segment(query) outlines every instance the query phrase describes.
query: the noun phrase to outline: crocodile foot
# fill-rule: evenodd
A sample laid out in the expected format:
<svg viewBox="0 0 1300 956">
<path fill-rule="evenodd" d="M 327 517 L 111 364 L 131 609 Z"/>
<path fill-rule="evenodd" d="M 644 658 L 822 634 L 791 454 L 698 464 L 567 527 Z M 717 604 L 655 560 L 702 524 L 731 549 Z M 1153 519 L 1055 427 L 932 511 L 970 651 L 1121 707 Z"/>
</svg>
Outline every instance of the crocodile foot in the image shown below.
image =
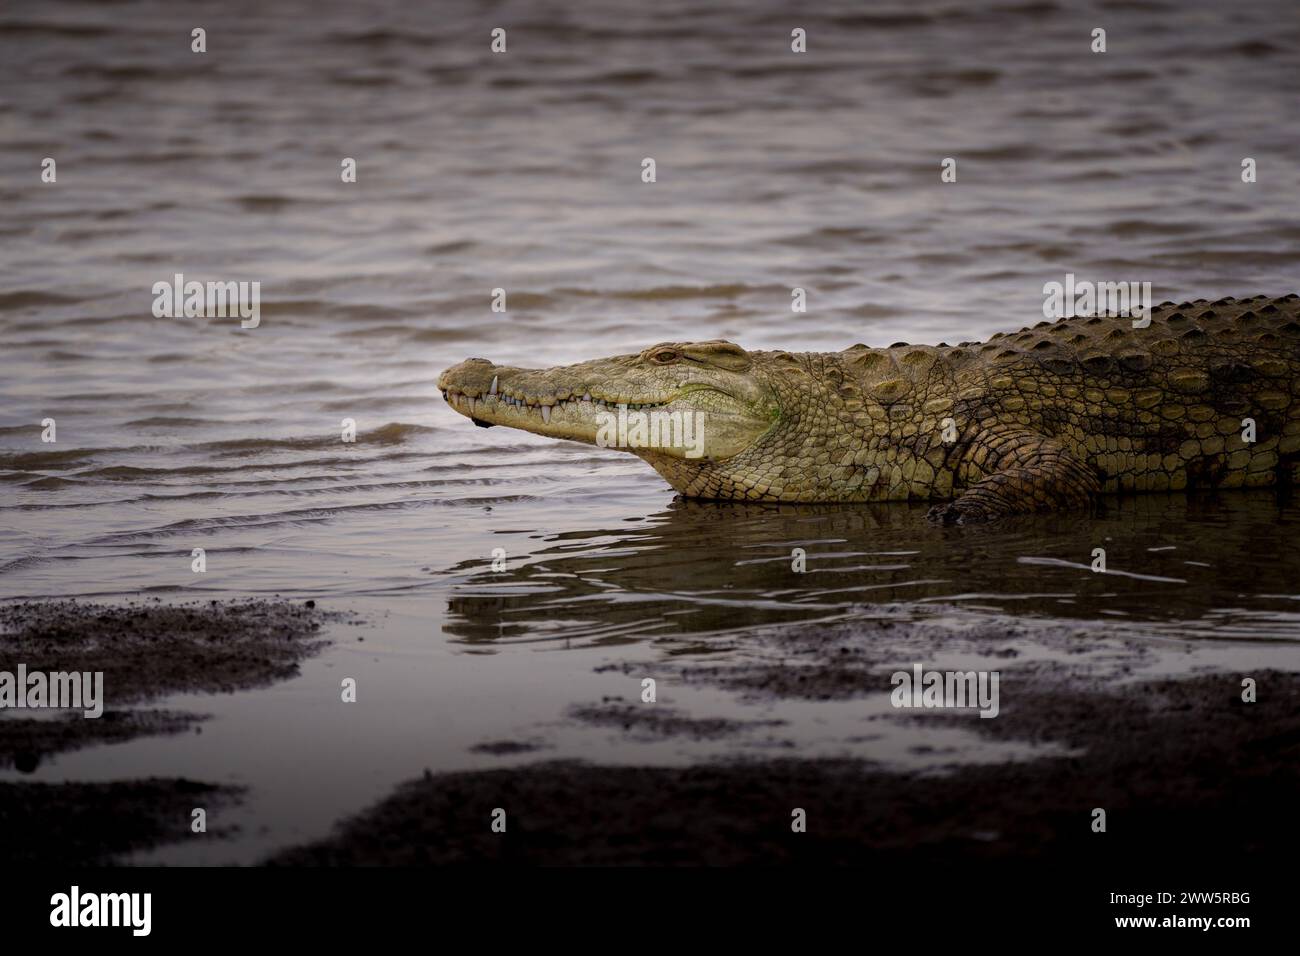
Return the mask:
<svg viewBox="0 0 1300 956">
<path fill-rule="evenodd" d="M 1000 516 L 995 510 L 985 507 L 981 502 L 958 499 L 951 502 L 934 505 L 927 513 L 927 520 L 945 525 L 961 525 L 988 522 Z"/>
</svg>

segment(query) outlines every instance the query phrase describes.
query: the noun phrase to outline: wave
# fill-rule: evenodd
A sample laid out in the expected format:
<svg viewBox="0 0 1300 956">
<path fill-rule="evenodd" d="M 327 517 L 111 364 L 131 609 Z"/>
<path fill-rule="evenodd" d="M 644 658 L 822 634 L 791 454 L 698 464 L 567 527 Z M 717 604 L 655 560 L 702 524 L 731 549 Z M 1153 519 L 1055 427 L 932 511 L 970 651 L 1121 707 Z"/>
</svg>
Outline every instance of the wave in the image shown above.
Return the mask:
<svg viewBox="0 0 1300 956">
<path fill-rule="evenodd" d="M 250 194 L 232 198 L 228 201 L 238 206 L 243 210 L 249 212 L 280 212 L 303 201 L 287 196 L 268 194 Z"/>
<path fill-rule="evenodd" d="M 29 38 L 52 37 L 64 37 L 78 39 L 96 38 L 111 35 L 114 31 L 108 28 L 87 24 L 80 24 L 65 22 L 10 21 L 0 21 L 0 37 Z"/>
<path fill-rule="evenodd" d="M 124 427 L 172 428 L 181 427 L 199 427 L 220 424 L 220 422 L 208 419 L 203 419 L 180 417 L 156 416 L 132 420 L 123 423 Z"/>
<path fill-rule="evenodd" d="M 339 31 L 325 34 L 324 41 L 343 46 L 352 46 L 364 48 L 381 48 L 391 46 L 410 46 L 421 51 L 426 51 L 444 41 L 439 35 L 408 30 L 399 31 L 378 28 L 355 32 Z"/>
<path fill-rule="evenodd" d="M 116 65 L 83 63 L 67 67 L 62 72 L 63 76 L 100 78 L 118 81 L 151 80 L 163 78 L 169 75 L 165 71 L 136 64 L 130 65 Z"/>
<path fill-rule="evenodd" d="M 45 290 L 28 290 L 24 289 L 7 292 L 0 292 L 0 310 L 48 306 L 71 305 L 92 300 L 88 297 L 79 297 L 49 292 Z"/>
<path fill-rule="evenodd" d="M 271 451 L 301 451 L 337 448 L 341 442 L 337 430 L 319 436 L 291 438 L 249 438 L 213 441 L 162 447 L 153 445 L 85 448 L 0 454 L 0 468 L 17 471 L 34 471 L 63 468 L 91 461 L 97 457 L 108 455 L 180 454 L 190 452 L 223 455 L 250 455 Z M 356 445 L 398 445 L 417 437 L 441 431 L 435 426 L 391 422 L 374 428 L 358 431 Z M 162 474 L 200 474 L 212 470 L 230 470 L 219 465 L 187 466 L 177 468 L 147 468 L 131 465 L 113 465 L 79 473 L 79 477 L 103 477 L 114 478 Z M 276 463 L 257 466 L 278 468 L 302 463 Z M 327 461 L 350 462 L 350 458 L 338 458 Z M 192 420 L 197 425 L 211 424 L 200 420 Z M 22 433 L 22 426 L 16 426 L 14 433 Z"/>
<path fill-rule="evenodd" d="M 777 286 L 755 286 L 743 283 L 725 283 L 721 284 L 695 286 L 679 285 L 661 286 L 639 289 L 626 289 L 602 290 L 583 288 L 562 288 L 555 291 L 560 294 L 578 297 L 644 301 L 661 301 L 726 298 L 735 298 L 749 294 L 769 292 Z"/>
<path fill-rule="evenodd" d="M 197 451 L 213 452 L 221 454 L 257 453 L 269 450 L 309 450 L 338 447 L 341 439 L 336 431 L 326 436 L 307 438 L 288 438 L 280 439 L 258 438 L 236 439 L 196 444 L 187 447 Z M 357 445 L 379 444 L 384 445 L 399 444 L 419 435 L 431 434 L 439 431 L 437 427 L 405 423 L 391 422 L 369 430 L 357 431 Z"/>
<path fill-rule="evenodd" d="M 327 507 L 308 508 L 269 513 L 186 519 L 153 528 L 111 533 L 87 540 L 84 545 L 90 547 L 129 541 L 141 541 L 222 530 L 279 527 L 335 520 L 352 514 L 418 510 L 429 508 L 477 508 L 499 504 L 541 501 L 543 496 L 517 493 L 457 498 L 423 498 Z"/>
</svg>

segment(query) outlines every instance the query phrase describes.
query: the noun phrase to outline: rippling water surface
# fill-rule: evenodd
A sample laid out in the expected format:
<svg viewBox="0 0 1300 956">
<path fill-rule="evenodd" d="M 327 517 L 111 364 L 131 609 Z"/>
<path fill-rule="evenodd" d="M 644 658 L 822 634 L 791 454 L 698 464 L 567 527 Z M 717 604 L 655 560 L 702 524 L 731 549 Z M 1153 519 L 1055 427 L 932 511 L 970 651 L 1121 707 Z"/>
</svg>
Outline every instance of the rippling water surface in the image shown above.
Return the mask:
<svg viewBox="0 0 1300 956">
<path fill-rule="evenodd" d="M 934 529 L 913 506 L 759 507 L 682 502 L 637 459 L 502 429 L 476 430 L 440 403 L 436 372 L 472 354 L 515 365 L 559 364 L 694 337 L 800 350 L 974 338 L 1041 320 L 1042 283 L 1064 276 L 1153 281 L 1157 300 L 1292 291 L 1298 282 L 1300 23 L 1290 2 L 990 3 L 519 3 L 6 4 L 0 12 L 0 332 L 5 347 L 0 392 L 0 596 L 201 597 L 283 593 L 361 611 L 373 625 L 365 643 L 339 645 L 284 686 L 195 704 L 218 717 L 202 738 L 146 740 L 59 757 L 36 771 L 43 780 L 176 772 L 255 785 L 236 859 L 319 831 L 420 769 L 491 764 L 467 748 L 485 739 L 541 735 L 560 754 L 643 761 L 706 754 L 708 745 L 626 747 L 557 723 L 567 704 L 627 689 L 593 667 L 614 660 L 727 652 L 724 637 L 758 625 L 860 616 L 883 604 L 1100 622 L 1152 640 L 1293 641 L 1300 636 L 1298 506 L 1269 495 L 1115 501 L 1096 522 L 1065 515 L 982 529 Z M 236 319 L 154 319 L 151 286 L 179 271 L 188 278 L 261 281 L 261 327 L 242 331 Z M 333 704 L 340 675 L 357 676 L 375 704 L 345 718 Z M 813 727 L 841 719 L 820 711 L 796 737 L 810 750 L 843 747 L 843 735 Z M 508 55 L 489 53 L 489 31 L 508 28 Z M 789 573 L 791 548 L 809 551 L 809 574 Z M 1093 27 L 1108 29 L 1108 54 L 1087 52 Z M 939 161 L 958 158 L 958 184 L 939 183 Z M 791 28 L 808 30 L 809 54 L 789 53 Z M 808 289 L 809 313 L 790 313 L 791 287 Z M 1111 575 L 1090 573 L 1093 548 L 1106 547 Z M 58 184 L 38 182 L 42 157 L 57 158 Z M 207 29 L 209 53 L 190 53 L 189 30 Z M 357 159 L 358 183 L 339 182 L 341 158 Z M 1258 183 L 1240 182 L 1242 156 L 1258 160 Z M 644 156 L 657 159 L 658 183 L 640 183 Z M 191 573 L 191 549 L 206 548 L 208 572 Z M 507 551 L 507 573 L 487 570 L 494 547 Z M 43 418 L 57 420 L 57 444 L 40 442 Z M 508 290 L 508 313 L 489 310 L 496 287 Z M 341 419 L 357 421 L 357 442 L 340 441 Z"/>
</svg>

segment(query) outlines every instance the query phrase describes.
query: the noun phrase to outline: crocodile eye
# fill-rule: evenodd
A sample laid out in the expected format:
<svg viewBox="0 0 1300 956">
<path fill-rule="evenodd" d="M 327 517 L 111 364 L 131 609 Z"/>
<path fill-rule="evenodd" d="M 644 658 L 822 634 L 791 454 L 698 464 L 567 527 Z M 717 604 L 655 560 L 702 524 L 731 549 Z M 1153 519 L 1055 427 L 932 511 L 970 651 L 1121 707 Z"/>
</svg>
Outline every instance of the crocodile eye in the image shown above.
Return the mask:
<svg viewBox="0 0 1300 956">
<path fill-rule="evenodd" d="M 681 353 L 672 349 L 662 349 L 657 351 L 650 356 L 650 360 L 655 363 L 663 365 L 672 363 L 676 361 L 681 357 Z"/>
</svg>

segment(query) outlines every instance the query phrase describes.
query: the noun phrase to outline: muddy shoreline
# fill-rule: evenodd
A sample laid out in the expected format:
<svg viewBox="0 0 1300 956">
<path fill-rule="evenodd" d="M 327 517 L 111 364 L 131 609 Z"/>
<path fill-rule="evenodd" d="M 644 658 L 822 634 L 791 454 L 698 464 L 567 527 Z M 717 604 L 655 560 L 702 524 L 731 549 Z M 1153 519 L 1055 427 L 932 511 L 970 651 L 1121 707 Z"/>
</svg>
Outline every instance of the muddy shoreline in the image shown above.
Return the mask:
<svg viewBox="0 0 1300 956">
<path fill-rule="evenodd" d="M 241 797 L 242 788 L 216 785 L 179 778 L 152 778 L 104 783 L 69 783 L 61 784 L 0 782 L 0 827 L 6 835 L 0 856 L 6 863 L 42 867 L 114 866 L 122 855 L 185 839 L 219 839 L 229 831 L 219 824 L 220 809 Z M 192 830 L 195 809 L 203 809 L 207 815 L 206 832 L 196 833 Z"/>
<path fill-rule="evenodd" d="M 545 737 L 485 740 L 470 750 L 515 764 L 498 769 L 434 774 L 426 771 L 314 842 L 273 852 L 262 862 L 282 866 L 504 865 L 892 865 L 1043 862 L 1068 867 L 1279 863 L 1297 834 L 1292 805 L 1300 780 L 1300 674 L 1278 669 L 1254 669 L 1258 701 L 1242 701 L 1242 673 L 1223 666 L 1173 679 L 1152 668 L 1161 650 L 1116 628 L 1067 627 L 1011 618 L 955 621 L 938 608 L 929 614 L 879 610 L 869 619 L 754 630 L 737 639 L 745 653 L 726 660 L 665 655 L 652 664 L 611 663 L 598 669 L 638 678 L 649 672 L 670 694 L 663 704 L 611 697 L 571 704 L 563 719 L 633 740 L 734 741 L 751 734 L 770 743 L 771 757 L 752 754 L 686 766 L 607 766 L 548 755 Z M 273 683 L 295 673 L 300 660 L 320 649 L 322 624 L 345 617 L 298 602 L 270 601 L 170 605 L 150 601 L 114 606 L 61 602 L 0 607 L 0 668 L 105 670 L 105 717 L 34 719 L 16 711 L 0 712 L 0 764 L 21 769 L 59 753 L 147 734 L 197 732 L 204 716 L 141 706 L 175 690 L 218 692 Z M 917 742 L 925 768 L 908 770 L 864 759 L 808 759 L 782 738 L 781 702 L 870 700 L 888 692 L 890 671 L 910 660 L 1000 669 L 1002 705 L 997 719 L 981 719 L 971 711 L 884 711 L 871 719 L 925 728 L 958 725 L 986 740 L 1033 743 L 1032 757 L 983 763 L 955 759 Z M 0 782 L 0 818 L 7 831 L 44 836 L 11 840 L 2 852 L 10 861 L 92 865 L 119 862 L 131 852 L 189 838 L 191 810 L 241 799 L 240 789 L 185 779 L 151 779 L 109 783 Z M 742 720 L 681 708 L 670 699 L 675 685 L 708 687 L 773 704 L 765 719 Z M 491 829 L 495 809 L 505 810 L 506 832 Z M 1096 808 L 1106 810 L 1106 832 L 1093 831 Z M 803 813 L 805 832 L 792 829 L 795 810 Z M 222 838 L 216 824 L 202 839 Z"/>
<path fill-rule="evenodd" d="M 315 602 L 272 600 L 190 602 L 170 604 L 155 599 L 106 604 L 72 600 L 0 603 L 0 669 L 11 669 L 21 661 L 29 671 L 103 671 L 106 700 L 113 705 L 133 704 L 178 691 L 224 692 L 272 683 L 296 675 L 299 660 L 323 646 L 315 637 L 324 622 L 338 616 L 315 608 Z"/>
<path fill-rule="evenodd" d="M 28 773 L 60 753 L 152 735 L 199 732 L 207 715 L 139 706 L 179 691 L 224 692 L 272 684 L 297 674 L 299 662 L 325 646 L 318 633 L 324 623 L 341 617 L 297 601 L 267 600 L 165 604 L 155 599 L 110 605 L 68 600 L 0 604 L 0 672 L 15 673 L 20 663 L 29 672 L 103 672 L 103 713 L 92 719 L 75 712 L 6 708 L 0 711 L 0 767 Z M 0 781 L 0 828 L 6 834 L 0 857 L 10 862 L 49 865 L 102 865 L 125 853 L 193 836 L 190 817 L 195 808 L 211 809 L 239 798 L 242 789 L 189 780 L 157 778 L 96 783 L 54 783 Z M 200 838 L 219 838 L 223 830 L 214 822 Z"/>
<path fill-rule="evenodd" d="M 664 662 L 650 670 L 664 685 L 677 681 L 715 686 L 769 701 L 848 699 L 887 691 L 890 670 L 904 660 L 977 659 L 1002 671 L 1002 711 L 997 719 L 981 719 L 968 711 L 896 711 L 880 718 L 923 726 L 960 725 L 988 739 L 1031 743 L 1049 755 L 987 764 L 952 760 L 935 751 L 922 772 L 851 759 L 801 759 L 787 747 L 776 758 L 746 758 L 682 767 L 612 767 L 554 758 L 496 770 L 423 776 L 340 826 L 327 839 L 275 854 L 271 864 L 329 866 L 384 865 L 943 865 L 1043 862 L 1076 870 L 1281 863 L 1297 832 L 1292 803 L 1300 785 L 1300 675 L 1282 670 L 1252 670 L 1258 701 L 1242 700 L 1242 674 L 1228 669 L 1183 678 L 1137 676 L 1157 656 L 1150 643 L 1086 628 L 1042 627 L 1038 622 L 966 622 L 954 629 L 937 614 L 934 622 L 876 621 L 766 630 L 750 635 L 751 650 L 770 662 Z M 635 738 L 724 738 L 747 729 L 741 722 L 682 714 L 670 706 L 607 699 L 571 708 L 568 717 Z M 758 721 L 757 733 L 780 736 L 780 721 Z M 505 809 L 506 833 L 491 830 L 492 814 Z M 806 833 L 791 830 L 794 810 L 806 813 Z M 645 666 L 618 664 L 607 669 L 640 676 Z M 1106 810 L 1106 832 L 1095 832 L 1096 809 Z"/>
<path fill-rule="evenodd" d="M 181 733 L 195 729 L 206 716 L 133 707 L 171 693 L 186 691 L 217 693 L 267 685 L 296 675 L 299 661 L 324 647 L 317 635 L 325 621 L 340 617 L 300 602 L 265 600 L 165 604 L 157 599 L 114 605 L 67 600 L 0 604 L 0 672 L 14 673 L 21 664 L 28 672 L 103 673 L 103 715 L 88 720 L 79 713 L 38 712 L 12 708 L 0 709 L 0 765 L 29 772 L 53 754 L 145 735 Z"/>
<path fill-rule="evenodd" d="M 777 759 L 674 768 L 613 768 L 570 762 L 544 762 L 513 769 L 433 776 L 411 782 L 324 841 L 278 854 L 270 862 L 283 865 L 855 865 L 1039 861 L 1078 867 L 1190 866 L 1284 863 L 1297 832 L 1293 806 L 1300 774 L 1300 679 L 1275 672 L 1259 675 L 1268 703 L 1241 704 L 1233 680 L 1223 675 L 1139 685 L 1122 694 L 1070 692 L 1040 683 L 1023 689 L 1023 704 L 1005 720 L 979 721 L 992 734 L 1059 739 L 1076 751 L 1066 756 L 933 773 L 895 773 L 861 761 Z M 491 832 L 491 813 L 506 809 L 507 833 Z M 1093 809 L 1107 810 L 1107 832 L 1092 832 Z M 806 811 L 807 832 L 792 833 L 793 809 Z"/>
</svg>

